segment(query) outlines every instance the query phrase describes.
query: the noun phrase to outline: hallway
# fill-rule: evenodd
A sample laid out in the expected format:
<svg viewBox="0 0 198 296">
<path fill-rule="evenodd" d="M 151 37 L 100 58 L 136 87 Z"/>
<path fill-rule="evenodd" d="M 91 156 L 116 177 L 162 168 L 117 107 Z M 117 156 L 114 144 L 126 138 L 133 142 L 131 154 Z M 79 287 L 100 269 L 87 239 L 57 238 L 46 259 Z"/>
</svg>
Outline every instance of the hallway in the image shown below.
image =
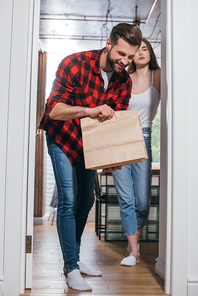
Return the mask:
<svg viewBox="0 0 198 296">
<path fill-rule="evenodd" d="M 163 280 L 154 272 L 155 258 L 157 257 L 158 243 L 148 242 L 149 243 L 142 242 L 140 246 L 141 250 L 140 262 L 133 268 L 120 266 L 120 262 L 124 257 L 128 255 L 126 249 L 127 242 L 114 242 L 99 240 L 94 231 L 94 223 L 89 222 L 86 227 L 82 241 L 81 258 L 83 262 L 91 267 L 102 271 L 103 277 L 91 277 L 85 276 L 87 281 L 93 288 L 93 292 L 79 292 L 68 288 L 65 281 L 65 277 L 62 271 L 63 263 L 56 230 L 56 225 L 52 226 L 50 222 L 46 222 L 43 226 L 34 226 L 34 240 L 33 263 L 33 286 L 32 291 L 27 291 L 22 295 L 42 296 L 85 295 L 113 295 L 117 296 L 132 295 L 142 295 L 153 296 L 166 295 L 163 291 Z"/>
</svg>

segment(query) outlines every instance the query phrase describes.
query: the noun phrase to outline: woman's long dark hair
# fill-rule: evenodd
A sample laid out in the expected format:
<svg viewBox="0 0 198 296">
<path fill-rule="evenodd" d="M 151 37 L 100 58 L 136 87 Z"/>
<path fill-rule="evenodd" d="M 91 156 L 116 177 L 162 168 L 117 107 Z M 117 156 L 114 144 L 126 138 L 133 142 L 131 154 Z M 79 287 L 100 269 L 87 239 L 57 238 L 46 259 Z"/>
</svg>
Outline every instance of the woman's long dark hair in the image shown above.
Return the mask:
<svg viewBox="0 0 198 296">
<path fill-rule="evenodd" d="M 144 38 L 142 38 L 142 43 L 143 41 L 146 45 L 149 51 L 150 55 L 149 69 L 154 70 L 158 69 L 159 67 L 158 63 L 157 62 L 156 57 L 154 53 L 153 49 L 150 43 Z M 134 62 L 132 62 L 129 66 L 127 70 L 128 73 L 131 74 L 135 72 L 136 70 L 136 66 Z"/>
</svg>

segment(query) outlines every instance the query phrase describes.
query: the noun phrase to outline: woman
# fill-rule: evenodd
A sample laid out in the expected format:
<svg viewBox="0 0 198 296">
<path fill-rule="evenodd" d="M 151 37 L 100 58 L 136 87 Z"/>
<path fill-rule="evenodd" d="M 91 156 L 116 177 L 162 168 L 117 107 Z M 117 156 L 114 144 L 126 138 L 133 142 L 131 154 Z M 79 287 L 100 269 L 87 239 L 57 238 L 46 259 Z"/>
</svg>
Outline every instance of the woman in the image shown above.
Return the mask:
<svg viewBox="0 0 198 296">
<path fill-rule="evenodd" d="M 151 143 L 151 128 L 160 100 L 160 69 L 157 62 L 152 48 L 150 44 L 146 39 L 142 39 L 141 45 L 133 60 L 132 64 L 129 66 L 128 71 L 132 80 L 132 91 L 131 98 L 129 102 L 128 110 L 138 110 L 143 132 L 145 143 L 147 149 L 148 159 L 141 163 L 123 166 L 122 169 L 112 172 L 120 205 L 120 210 L 123 227 L 128 240 L 128 248 L 130 255 L 121 261 L 121 265 L 134 266 L 138 260 L 138 243 L 141 236 L 142 229 L 146 222 L 150 210 L 151 188 L 151 180 L 152 176 L 151 165 L 152 160 Z"/>
</svg>

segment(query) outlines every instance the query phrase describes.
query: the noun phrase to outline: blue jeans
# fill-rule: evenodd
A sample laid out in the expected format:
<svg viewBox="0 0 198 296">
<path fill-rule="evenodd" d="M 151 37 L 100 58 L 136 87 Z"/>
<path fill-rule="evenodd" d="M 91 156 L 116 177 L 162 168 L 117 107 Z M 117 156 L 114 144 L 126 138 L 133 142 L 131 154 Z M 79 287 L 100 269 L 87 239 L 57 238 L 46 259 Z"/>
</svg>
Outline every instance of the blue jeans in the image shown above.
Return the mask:
<svg viewBox="0 0 198 296">
<path fill-rule="evenodd" d="M 64 263 L 67 273 L 73 270 L 79 268 L 78 264 L 79 258 L 81 239 L 82 234 L 87 220 L 88 214 L 94 203 L 94 188 L 96 171 L 85 169 L 83 158 L 74 168 L 71 164 L 68 158 L 58 146 L 52 137 L 46 132 L 46 137 L 48 152 L 51 158 L 55 178 L 57 186 L 58 196 L 57 221 L 57 227 L 59 239 L 63 255 Z"/>
<path fill-rule="evenodd" d="M 148 156 L 148 159 L 141 163 L 123 166 L 121 170 L 117 170 L 112 173 L 117 192 L 119 202 L 120 206 L 120 210 L 121 218 L 124 230 L 126 235 L 132 235 L 137 233 L 137 228 L 145 225 L 150 210 L 151 190 L 152 171 L 151 168 L 152 159 L 151 144 L 151 128 L 143 128 L 144 138 Z"/>
</svg>

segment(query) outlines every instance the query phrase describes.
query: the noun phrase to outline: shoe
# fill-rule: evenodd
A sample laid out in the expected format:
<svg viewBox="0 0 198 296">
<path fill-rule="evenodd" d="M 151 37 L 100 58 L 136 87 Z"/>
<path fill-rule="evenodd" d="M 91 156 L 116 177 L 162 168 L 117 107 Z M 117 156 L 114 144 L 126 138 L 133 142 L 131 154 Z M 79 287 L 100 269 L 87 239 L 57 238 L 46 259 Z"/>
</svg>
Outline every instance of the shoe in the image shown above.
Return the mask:
<svg viewBox="0 0 198 296">
<path fill-rule="evenodd" d="M 79 270 L 81 274 L 83 274 L 93 276 L 102 276 L 102 272 L 100 271 L 94 270 L 90 268 L 87 268 L 86 265 L 79 261 L 79 262 L 76 263 L 79 265 Z M 67 275 L 65 265 L 63 268 L 63 272 L 65 276 Z"/>
<path fill-rule="evenodd" d="M 136 262 L 136 258 L 133 256 L 130 256 L 126 257 L 121 261 L 121 265 L 128 266 L 135 266 L 137 261 Z"/>
</svg>

